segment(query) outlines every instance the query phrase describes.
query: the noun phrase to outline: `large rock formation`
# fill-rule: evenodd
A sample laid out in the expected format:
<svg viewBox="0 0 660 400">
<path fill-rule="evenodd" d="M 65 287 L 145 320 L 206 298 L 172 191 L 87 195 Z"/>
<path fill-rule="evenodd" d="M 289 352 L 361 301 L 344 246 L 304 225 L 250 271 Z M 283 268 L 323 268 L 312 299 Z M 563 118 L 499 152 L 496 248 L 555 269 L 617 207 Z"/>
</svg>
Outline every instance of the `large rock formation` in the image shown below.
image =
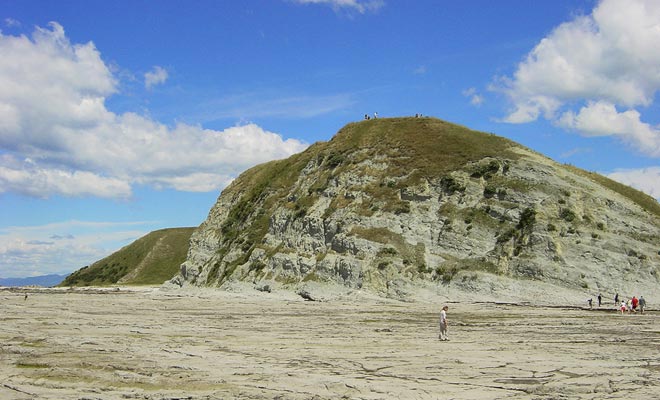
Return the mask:
<svg viewBox="0 0 660 400">
<path fill-rule="evenodd" d="M 243 280 L 261 287 L 288 287 L 296 290 L 300 285 L 333 282 L 352 288 L 364 288 L 382 295 L 400 297 L 415 287 L 449 288 L 480 293 L 494 292 L 502 285 L 566 288 L 587 293 L 660 293 L 660 206 L 652 197 L 593 173 L 558 163 L 509 140 L 430 118 L 393 118 L 348 124 L 331 141 L 314 144 L 305 151 L 287 159 L 263 164 L 246 171 L 224 190 L 204 223 L 192 235 L 187 259 L 172 282 L 179 285 L 222 286 Z"/>
</svg>

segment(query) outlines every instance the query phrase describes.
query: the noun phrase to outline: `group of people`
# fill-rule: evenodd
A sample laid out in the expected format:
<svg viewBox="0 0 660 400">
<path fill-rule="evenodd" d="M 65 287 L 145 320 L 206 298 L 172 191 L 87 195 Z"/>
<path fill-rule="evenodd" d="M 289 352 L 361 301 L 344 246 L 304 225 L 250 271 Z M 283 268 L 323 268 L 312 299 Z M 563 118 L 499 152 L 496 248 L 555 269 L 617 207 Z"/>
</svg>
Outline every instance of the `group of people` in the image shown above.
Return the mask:
<svg viewBox="0 0 660 400">
<path fill-rule="evenodd" d="M 619 294 L 617 293 L 614 300 L 615 304 L 619 309 L 622 315 L 626 312 L 631 313 L 637 312 L 638 309 L 643 314 L 646 307 L 646 301 L 643 296 L 640 296 L 639 299 L 635 296 L 627 300 L 623 299 L 619 302 Z"/>
<path fill-rule="evenodd" d="M 625 312 L 632 313 L 639 311 L 643 313 L 646 307 L 646 301 L 642 295 L 638 299 L 635 295 L 627 300 L 620 298 L 619 293 L 616 293 L 614 300 L 614 305 L 623 315 Z M 597 298 L 598 304 L 599 309 L 602 304 L 602 295 L 598 294 Z M 587 300 L 590 308 L 594 307 L 593 306 L 591 298 Z"/>
<path fill-rule="evenodd" d="M 646 301 L 642 295 L 638 298 L 634 296 L 626 301 L 625 299 L 620 299 L 619 293 L 616 293 L 614 300 L 615 307 L 619 309 L 622 315 L 626 312 L 631 313 L 635 313 L 639 310 L 642 314 L 646 308 Z M 447 316 L 448 306 L 444 305 L 440 313 L 439 326 L 440 330 L 439 339 L 443 341 L 449 340 L 447 332 L 448 323 Z M 602 295 L 599 293 L 597 297 L 598 307 L 601 307 L 602 303 Z M 593 299 L 591 298 L 587 300 L 590 308 L 593 306 Z"/>
<path fill-rule="evenodd" d="M 365 114 L 364 116 L 364 120 L 366 120 L 377 119 L 378 117 L 378 113 L 376 112 L 374 112 L 373 117 L 368 114 Z M 415 118 L 421 118 L 424 116 L 420 113 L 416 113 L 415 116 Z"/>
</svg>

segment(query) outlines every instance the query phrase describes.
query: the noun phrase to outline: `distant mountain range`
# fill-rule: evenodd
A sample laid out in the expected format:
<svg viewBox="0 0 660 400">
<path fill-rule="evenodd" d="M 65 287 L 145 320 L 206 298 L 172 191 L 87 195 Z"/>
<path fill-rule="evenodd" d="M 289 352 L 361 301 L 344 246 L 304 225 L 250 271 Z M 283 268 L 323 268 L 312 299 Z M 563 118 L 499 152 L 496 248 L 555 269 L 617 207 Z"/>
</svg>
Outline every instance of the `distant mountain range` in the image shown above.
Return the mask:
<svg viewBox="0 0 660 400">
<path fill-rule="evenodd" d="M 55 286 L 61 283 L 68 275 L 48 274 L 50 275 L 46 275 L 24 278 L 0 278 L 0 286 L 10 287 L 25 286 L 33 286 L 50 287 Z"/>
</svg>

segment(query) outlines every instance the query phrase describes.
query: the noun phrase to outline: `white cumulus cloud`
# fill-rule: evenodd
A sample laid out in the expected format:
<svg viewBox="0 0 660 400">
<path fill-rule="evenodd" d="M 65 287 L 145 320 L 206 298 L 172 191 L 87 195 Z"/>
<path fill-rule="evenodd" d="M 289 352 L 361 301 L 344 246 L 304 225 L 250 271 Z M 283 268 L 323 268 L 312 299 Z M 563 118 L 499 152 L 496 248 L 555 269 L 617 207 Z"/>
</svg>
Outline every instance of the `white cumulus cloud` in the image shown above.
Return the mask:
<svg viewBox="0 0 660 400">
<path fill-rule="evenodd" d="M 301 4 L 322 4 L 331 6 L 335 10 L 346 9 L 356 11 L 362 14 L 382 8 L 385 4 L 383 0 L 292 0 L 295 2 Z"/>
<path fill-rule="evenodd" d="M 31 37 L 0 35 L 0 154 L 0 192 L 17 192 L 42 198 L 52 195 L 113 197 L 124 198 L 131 195 L 133 185 L 140 184 L 186 191 L 206 191 L 219 190 L 244 169 L 258 163 L 291 155 L 304 149 L 306 144 L 293 139 L 285 139 L 252 123 L 220 130 L 209 130 L 196 125 L 180 124 L 170 127 L 148 117 L 134 113 L 116 114 L 106 108 L 105 99 L 118 92 L 118 83 L 93 43 L 74 44 L 69 41 L 61 25 L 52 22 L 48 28 L 36 28 Z M 167 77 L 155 66 L 152 77 L 144 77 L 150 85 L 161 83 Z"/>
<path fill-rule="evenodd" d="M 131 193 L 130 184 L 120 179 L 103 177 L 87 171 L 70 171 L 42 168 L 30 162 L 18 163 L 13 162 L 9 165 L 0 165 L 0 192 L 10 191 L 36 197 L 44 197 L 51 193 L 57 193 L 67 196 L 91 196 L 107 198 L 122 198 L 129 197 Z M 11 164 L 18 165 L 13 169 Z"/>
<path fill-rule="evenodd" d="M 602 0 L 590 15 L 580 16 L 555 28 L 548 36 L 541 40 L 519 65 L 512 77 L 501 78 L 494 86 L 508 95 L 513 107 L 503 121 L 514 123 L 527 123 L 542 117 L 587 135 L 616 135 L 649 155 L 659 156 L 660 138 L 657 130 L 642 122 L 639 108 L 651 105 L 660 86 L 660 53 L 657 49 L 660 38 L 660 2 L 653 0 Z M 577 112 L 573 107 L 587 104 Z"/>
<path fill-rule="evenodd" d="M 0 277 L 22 277 L 43 275 L 52 273 L 59 274 L 69 273 L 94 262 L 110 254 L 125 245 L 149 232 L 153 227 L 153 223 L 142 221 L 117 223 L 113 222 L 73 221 L 55 223 L 35 226 L 6 227 L 0 228 Z"/>
<path fill-rule="evenodd" d="M 7 27 L 20 27 L 21 25 L 20 21 L 16 20 L 12 18 L 6 18 L 5 17 L 4 22 Z"/>
<path fill-rule="evenodd" d="M 615 135 L 626 141 L 648 155 L 655 157 L 660 157 L 660 130 L 640 121 L 640 112 L 633 109 L 622 112 L 617 111 L 615 105 L 608 102 L 600 101 L 592 102 L 581 108 L 579 112 L 568 111 L 562 114 L 558 121 L 558 125 L 579 131 L 587 136 L 604 136 Z"/>
<path fill-rule="evenodd" d="M 145 86 L 148 90 L 154 86 L 164 83 L 168 79 L 169 75 L 167 71 L 163 68 L 159 66 L 154 66 L 152 70 L 144 74 Z"/>
<path fill-rule="evenodd" d="M 657 199 L 660 199 L 660 167 L 650 167 L 648 168 L 618 170 L 607 175 L 610 178 L 640 190 L 648 194 Z"/>
<path fill-rule="evenodd" d="M 477 89 L 473 87 L 467 89 L 462 92 L 463 96 L 464 96 L 470 99 L 470 103 L 475 106 L 478 107 L 484 102 L 484 99 L 482 95 L 478 93 Z"/>
</svg>

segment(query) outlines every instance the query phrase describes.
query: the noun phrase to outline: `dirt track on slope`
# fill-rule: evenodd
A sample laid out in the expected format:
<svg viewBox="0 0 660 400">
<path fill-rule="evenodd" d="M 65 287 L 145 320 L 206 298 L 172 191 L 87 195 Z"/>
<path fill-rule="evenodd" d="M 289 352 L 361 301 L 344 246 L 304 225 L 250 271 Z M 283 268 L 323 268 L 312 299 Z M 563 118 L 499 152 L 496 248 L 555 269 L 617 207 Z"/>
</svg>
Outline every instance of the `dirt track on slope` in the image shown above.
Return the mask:
<svg viewBox="0 0 660 400">
<path fill-rule="evenodd" d="M 449 304 L 450 342 L 438 341 L 437 320 L 440 304 L 396 302 L 371 298 L 309 303 L 293 296 L 257 292 L 253 295 L 206 291 L 194 293 L 151 290 L 27 290 L 5 290 L 0 291 L 0 399 L 323 399 L 327 398 L 372 399 L 651 399 L 660 393 L 660 316 L 655 310 L 642 315 L 620 315 L 613 311 L 552 308 L 485 303 L 475 304 Z"/>
</svg>

